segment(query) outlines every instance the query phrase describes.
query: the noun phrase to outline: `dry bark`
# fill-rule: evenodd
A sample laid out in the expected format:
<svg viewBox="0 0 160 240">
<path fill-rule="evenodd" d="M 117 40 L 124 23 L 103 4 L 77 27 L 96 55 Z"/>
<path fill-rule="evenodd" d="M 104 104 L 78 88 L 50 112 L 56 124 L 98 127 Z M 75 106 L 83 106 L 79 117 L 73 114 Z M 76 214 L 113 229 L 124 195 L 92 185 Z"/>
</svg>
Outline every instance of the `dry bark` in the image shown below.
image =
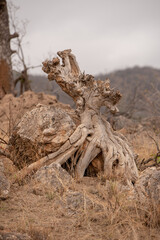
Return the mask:
<svg viewBox="0 0 160 240">
<path fill-rule="evenodd" d="M 18 36 L 18 33 L 10 34 L 9 27 L 9 22 L 8 15 L 7 4 L 6 0 L 0 0 L 0 98 L 1 98 L 6 94 L 12 92 L 13 94 L 13 78 L 12 73 L 11 56 L 14 51 L 11 50 L 10 45 L 10 40 Z"/>
<path fill-rule="evenodd" d="M 88 74 L 82 73 L 81 72 L 75 57 L 72 53 L 70 49 L 68 49 L 57 53 L 59 57 L 55 58 L 51 61 L 46 60 L 43 64 L 43 71 L 47 73 L 49 80 L 55 80 L 65 93 L 72 97 L 76 104 L 76 111 L 80 118 L 81 124 L 76 129 L 63 146 L 56 152 L 48 156 L 45 160 L 51 159 L 56 163 L 63 165 L 69 158 L 75 163 L 71 164 L 75 167 L 75 176 L 79 178 L 83 177 L 86 169 L 93 159 L 101 152 L 104 160 L 104 172 L 107 177 L 115 176 L 122 177 L 129 183 L 134 182 L 138 176 L 137 168 L 134 159 L 134 155 L 125 138 L 113 130 L 108 122 L 101 116 L 100 109 L 103 106 L 107 107 L 113 114 L 118 111 L 116 105 L 121 98 L 121 94 L 113 89 L 110 88 L 109 80 L 102 81 L 100 80 L 95 80 L 93 76 Z M 62 60 L 62 64 L 60 63 L 60 57 Z M 83 149 L 83 152 L 78 150 Z"/>
</svg>

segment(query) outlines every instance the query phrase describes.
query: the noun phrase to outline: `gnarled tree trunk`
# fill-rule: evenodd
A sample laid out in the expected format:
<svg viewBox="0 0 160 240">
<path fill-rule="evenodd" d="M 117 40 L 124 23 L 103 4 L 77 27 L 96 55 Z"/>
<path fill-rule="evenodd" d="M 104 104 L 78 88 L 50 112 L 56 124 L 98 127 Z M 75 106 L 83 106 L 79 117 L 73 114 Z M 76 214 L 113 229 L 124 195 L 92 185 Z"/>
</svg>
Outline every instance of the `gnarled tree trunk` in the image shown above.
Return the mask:
<svg viewBox="0 0 160 240">
<path fill-rule="evenodd" d="M 51 61 L 47 61 L 43 62 L 43 71 L 47 73 L 49 80 L 55 80 L 62 89 L 65 92 L 73 98 L 77 106 L 76 111 L 81 120 L 81 123 L 63 146 L 55 153 L 49 157 L 54 159 L 55 163 L 63 164 L 69 159 L 71 159 L 75 168 L 75 176 L 79 178 L 83 177 L 86 169 L 93 159 L 100 153 L 102 153 L 104 164 L 104 172 L 106 176 L 110 177 L 113 175 L 122 177 L 129 183 L 134 182 L 138 176 L 138 171 L 134 159 L 134 155 L 123 136 L 113 130 L 108 122 L 101 116 L 100 109 L 102 106 L 106 106 L 113 113 L 118 110 L 116 106 L 121 97 L 120 93 L 110 88 L 109 80 L 102 81 L 100 80 L 95 80 L 93 76 L 81 72 L 75 57 L 71 52 L 71 50 L 66 50 L 57 53 L 62 60 L 62 66 L 59 57 L 55 58 Z"/>
<path fill-rule="evenodd" d="M 17 37 L 18 35 L 19 34 L 15 33 L 11 35 L 9 29 L 9 23 L 7 5 L 6 0 L 0 0 L 0 99 L 7 93 L 13 92 L 13 81 L 12 70 L 11 59 L 11 55 L 13 52 L 10 47 L 10 40 L 13 38 Z"/>
</svg>

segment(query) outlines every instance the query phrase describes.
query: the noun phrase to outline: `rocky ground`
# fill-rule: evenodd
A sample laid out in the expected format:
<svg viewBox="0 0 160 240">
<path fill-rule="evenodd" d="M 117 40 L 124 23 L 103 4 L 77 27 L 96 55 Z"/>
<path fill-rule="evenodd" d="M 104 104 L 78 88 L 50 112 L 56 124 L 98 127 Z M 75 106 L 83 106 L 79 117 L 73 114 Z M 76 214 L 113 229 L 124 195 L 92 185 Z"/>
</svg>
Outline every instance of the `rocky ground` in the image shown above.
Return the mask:
<svg viewBox="0 0 160 240">
<path fill-rule="evenodd" d="M 42 240 L 63 239 L 84 239 L 88 240 L 97 239 L 117 240 L 122 239 L 131 239 L 135 240 L 144 239 L 159 239 L 160 233 L 160 172 L 159 168 L 147 168 L 144 172 L 140 173 L 140 177 L 133 188 L 129 188 L 119 181 L 112 179 L 106 180 L 102 173 L 98 173 L 96 177 L 85 177 L 80 181 L 75 180 L 63 169 L 57 165 L 51 165 L 41 168 L 35 173 L 22 180 L 21 178 L 16 178 L 17 168 L 10 159 L 0 156 L 0 186 L 1 190 L 0 211 L 0 239 L 25 239 Z M 38 103 L 63 109 L 69 114 L 77 126 L 78 120 L 74 112 L 69 105 L 65 105 L 58 102 L 55 97 L 41 93 L 26 92 L 18 98 L 15 98 L 11 95 L 7 95 L 0 101 L 0 138 L 7 142 L 9 138 L 12 134 L 20 119 L 27 111 L 32 110 Z M 158 142 L 158 135 L 155 129 L 148 127 L 147 123 L 143 124 L 129 124 L 118 130 L 125 135 L 133 147 L 135 153 L 139 155 L 138 159 L 139 163 L 143 158 L 147 159 L 151 156 L 156 154 L 157 150 L 155 142 L 150 137 L 151 133 Z M 1 149 L 5 149 L 5 143 L 1 141 L 0 145 Z"/>
</svg>

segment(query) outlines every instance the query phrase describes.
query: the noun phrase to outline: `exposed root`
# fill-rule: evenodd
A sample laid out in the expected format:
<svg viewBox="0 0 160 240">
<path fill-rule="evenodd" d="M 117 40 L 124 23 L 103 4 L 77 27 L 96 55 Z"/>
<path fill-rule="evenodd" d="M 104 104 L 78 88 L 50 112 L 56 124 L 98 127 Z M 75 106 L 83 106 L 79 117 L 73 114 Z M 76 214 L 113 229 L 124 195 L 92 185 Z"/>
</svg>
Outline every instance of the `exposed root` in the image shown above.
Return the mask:
<svg viewBox="0 0 160 240">
<path fill-rule="evenodd" d="M 44 157 L 33 163 L 28 166 L 27 166 L 20 170 L 17 174 L 17 178 L 21 177 L 20 178 L 22 179 L 34 172 L 38 170 L 41 167 L 45 165 L 48 165 L 54 162 L 54 163 L 62 165 L 64 163 L 79 149 L 80 149 L 83 144 L 85 141 L 88 135 L 88 131 L 83 127 L 81 125 L 77 127 L 77 128 L 67 141 L 63 144 L 59 150 Z M 77 139 L 74 137 L 77 136 L 77 132 L 78 132 L 78 136 L 80 136 L 80 140 L 78 137 Z M 76 139 L 75 142 L 72 140 L 75 139 Z M 71 142 L 73 143 L 71 146 Z M 12 181 L 16 181 L 16 179 Z"/>
</svg>

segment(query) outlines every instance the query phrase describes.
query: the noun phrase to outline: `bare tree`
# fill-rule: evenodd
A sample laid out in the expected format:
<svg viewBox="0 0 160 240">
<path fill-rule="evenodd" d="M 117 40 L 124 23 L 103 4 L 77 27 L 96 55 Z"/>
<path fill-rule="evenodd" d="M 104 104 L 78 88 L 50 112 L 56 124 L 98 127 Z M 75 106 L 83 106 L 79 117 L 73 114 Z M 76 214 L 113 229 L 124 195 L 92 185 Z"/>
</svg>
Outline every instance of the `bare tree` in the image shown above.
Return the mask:
<svg viewBox="0 0 160 240">
<path fill-rule="evenodd" d="M 21 21 L 21 24 L 19 21 L 16 16 L 17 11 L 19 8 L 10 2 L 9 7 L 9 13 L 11 28 L 12 28 L 14 32 L 18 32 L 18 37 L 13 41 L 13 45 L 15 49 L 15 53 L 16 61 L 15 59 L 16 64 L 15 64 L 17 68 L 18 65 L 18 69 L 17 70 L 21 72 L 20 77 L 19 77 L 15 80 L 14 87 L 19 81 L 20 83 L 20 92 L 23 93 L 23 91 L 31 90 L 31 88 L 28 75 L 28 69 L 24 53 L 23 46 L 23 42 L 26 35 L 26 29 L 27 21 Z"/>
<path fill-rule="evenodd" d="M 14 81 L 14 88 L 19 81 L 20 83 L 20 94 L 21 94 L 25 91 L 31 90 L 31 88 L 28 71 L 31 69 L 39 67 L 41 67 L 41 65 L 33 66 L 29 66 L 29 65 L 26 61 L 23 45 L 24 45 L 24 40 L 26 36 L 26 30 L 27 22 L 26 20 L 22 21 L 21 22 L 17 19 L 16 14 L 19 8 L 10 2 L 9 7 L 9 15 L 10 19 L 11 27 L 13 31 L 18 32 L 18 34 L 17 38 L 13 41 L 13 45 L 15 49 L 15 53 L 13 61 L 13 65 L 15 65 L 17 71 L 20 72 L 20 76 Z"/>
<path fill-rule="evenodd" d="M 6 0 L 0 0 L 0 98 L 1 98 L 6 94 L 11 92 L 13 93 L 14 86 L 13 85 L 12 65 L 11 62 L 11 55 L 15 52 L 11 50 L 10 44 L 10 40 L 14 38 L 18 37 L 18 35 L 15 30 L 15 33 L 11 35 L 10 32 L 9 25 L 9 21 L 7 4 Z"/>
</svg>

